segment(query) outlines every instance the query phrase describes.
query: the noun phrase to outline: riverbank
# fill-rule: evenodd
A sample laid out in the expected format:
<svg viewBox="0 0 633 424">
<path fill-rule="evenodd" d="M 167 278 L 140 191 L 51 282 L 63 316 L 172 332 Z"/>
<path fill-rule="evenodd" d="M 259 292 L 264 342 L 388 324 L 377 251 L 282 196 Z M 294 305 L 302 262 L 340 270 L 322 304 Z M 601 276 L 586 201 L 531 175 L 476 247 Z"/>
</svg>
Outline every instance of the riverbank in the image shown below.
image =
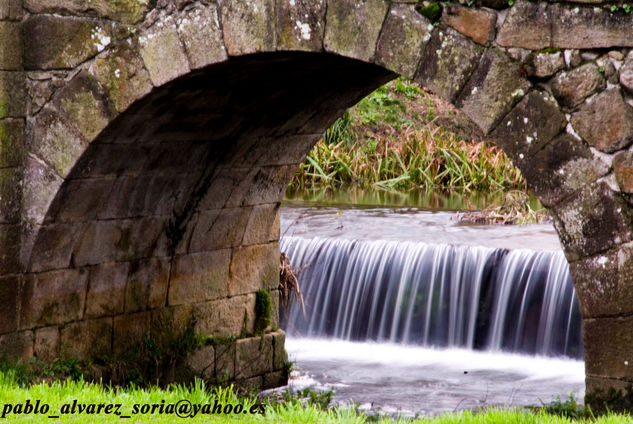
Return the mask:
<svg viewBox="0 0 633 424">
<path fill-rule="evenodd" d="M 481 140 L 481 136 L 474 125 L 447 104 L 423 91 L 417 85 L 399 78 L 378 89 L 345 113 L 325 134 L 308 155 L 290 184 L 289 189 L 369 187 L 399 191 L 424 190 L 495 191 L 513 189 L 526 190 L 525 182 L 519 171 L 500 149 Z"/>
</svg>

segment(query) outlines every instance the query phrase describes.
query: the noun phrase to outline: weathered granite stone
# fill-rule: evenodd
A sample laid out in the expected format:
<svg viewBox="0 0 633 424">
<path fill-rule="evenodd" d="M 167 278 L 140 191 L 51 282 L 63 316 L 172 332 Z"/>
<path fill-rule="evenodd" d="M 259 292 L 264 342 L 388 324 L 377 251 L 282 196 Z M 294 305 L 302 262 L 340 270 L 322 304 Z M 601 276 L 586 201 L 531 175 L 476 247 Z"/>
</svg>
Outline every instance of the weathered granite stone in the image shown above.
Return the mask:
<svg viewBox="0 0 633 424">
<path fill-rule="evenodd" d="M 565 61 L 567 68 L 575 68 L 579 66 L 582 62 L 582 58 L 579 50 L 575 49 L 565 49 L 567 50 L 563 50 L 564 58 L 565 56 Z"/>
<path fill-rule="evenodd" d="M 19 305 L 21 300 L 20 296 L 22 293 L 22 277 L 14 275 L 12 276 L 0 277 L 0 312 L 0 318 L 0 333 L 6 333 L 18 330 Z"/>
<path fill-rule="evenodd" d="M 282 331 L 276 331 L 278 332 L 272 333 L 274 353 L 273 358 L 273 370 L 280 370 L 284 369 L 286 360 L 288 359 L 287 353 L 285 349 L 285 333 Z"/>
<path fill-rule="evenodd" d="M 260 289 L 277 288 L 279 276 L 279 244 L 275 242 L 262 245 L 258 245 L 236 248 L 233 253 L 231 260 L 229 287 L 229 295 L 252 293 Z"/>
<path fill-rule="evenodd" d="M 20 26 L 18 23 L 6 22 L 0 22 L 0 44 L 0 70 L 21 70 L 23 64 L 22 43 L 22 38 L 20 32 Z"/>
<path fill-rule="evenodd" d="M 509 60 L 506 56 L 496 50 L 489 50 L 482 59 L 479 65 L 458 97 L 455 104 L 482 129 L 485 134 L 489 133 L 494 127 L 527 92 L 531 84 L 522 77 L 518 64 Z"/>
<path fill-rule="evenodd" d="M 148 260 L 139 261 L 131 264 L 128 276 L 125 298 L 125 313 L 140 311 L 166 306 L 169 276 L 169 264 L 167 260 L 153 258 Z"/>
<path fill-rule="evenodd" d="M 483 45 L 487 45 L 494 39 L 494 35 L 497 15 L 492 11 L 484 9 L 476 9 L 464 7 L 456 4 L 446 3 L 443 7 L 443 12 L 441 17 L 441 21 L 476 42 Z"/>
<path fill-rule="evenodd" d="M 219 6 L 225 45 L 229 55 L 233 56 L 274 50 L 276 43 L 275 18 L 275 0 L 254 0 L 247 2 L 236 2 L 232 0 L 219 0 Z"/>
<path fill-rule="evenodd" d="M 90 71 L 96 78 L 107 94 L 109 100 L 117 112 L 122 112 L 133 102 L 150 92 L 152 85 L 148 73 L 138 52 L 127 43 L 120 43 L 105 56 L 97 58 L 91 67 Z"/>
<path fill-rule="evenodd" d="M 607 252 L 571 263 L 570 268 L 574 282 L 574 286 L 580 301 L 581 315 L 586 318 L 609 315 L 630 314 L 633 310 L 633 294 L 629 289 L 633 283 L 633 245 L 629 243 Z"/>
<path fill-rule="evenodd" d="M 633 93 L 633 53 L 629 53 L 626 58 L 624 65 L 620 68 L 619 73 L 619 81 L 622 86 L 630 92 Z"/>
<path fill-rule="evenodd" d="M 553 208 L 554 225 L 557 230 L 566 256 L 570 263 L 584 257 L 591 256 L 631 240 L 633 236 L 630 223 L 633 218 L 627 203 L 605 183 L 599 181 L 593 184 L 584 187 L 571 197 Z"/>
<path fill-rule="evenodd" d="M 129 263 L 109 263 L 101 264 L 90 269 L 88 289 L 86 300 L 85 317 L 100 317 L 121 314 L 124 312 L 125 289 L 126 286 L 129 268 Z"/>
<path fill-rule="evenodd" d="M 195 330 L 199 333 L 227 337 L 237 336 L 241 334 L 250 334 L 254 331 L 255 311 L 255 294 L 249 294 L 241 296 L 235 296 L 225 299 L 196 304 L 194 314 L 197 318 L 195 326 Z"/>
<path fill-rule="evenodd" d="M 622 192 L 629 194 L 633 194 L 633 152 L 628 151 L 624 152 L 621 152 L 614 156 L 613 161 L 614 173 L 619 187 Z"/>
<path fill-rule="evenodd" d="M 23 225 L 11 224 L 6 225 L 0 225 L 0 266 L 5 274 L 9 274 L 23 272 L 26 266 L 24 265 L 26 261 L 24 259 L 23 250 L 27 250 L 26 244 L 23 238 L 25 232 Z"/>
<path fill-rule="evenodd" d="M 33 355 L 34 336 L 32 331 L 21 331 L 23 332 L 10 333 L 0 336 L 0 351 L 2 351 L 5 358 L 11 360 L 20 360 L 25 364 Z"/>
<path fill-rule="evenodd" d="M 574 48 L 583 49 L 633 46 L 633 40 L 630 36 L 630 29 L 633 22 L 633 15 L 612 13 L 610 10 L 593 7 L 587 7 L 557 3 L 551 3 L 549 8 L 552 26 L 552 45 L 561 48 Z"/>
<path fill-rule="evenodd" d="M 593 155 L 587 145 L 568 134 L 563 134 L 550 142 L 541 150 L 537 152 L 520 166 L 521 172 L 530 183 L 530 187 L 544 205 L 550 207 L 555 205 L 581 188 L 592 184 L 609 171 L 609 165 Z M 548 175 L 548 178 L 540 178 L 541 175 Z"/>
<path fill-rule="evenodd" d="M 88 273 L 83 269 L 68 269 L 37 274 L 30 274 L 26 279 L 22 298 L 20 328 L 27 329 L 43 326 L 61 324 L 82 319 L 84 310 Z"/>
<path fill-rule="evenodd" d="M 598 91 L 604 89 L 606 83 L 596 64 L 592 63 L 587 63 L 573 70 L 560 73 L 552 80 L 551 85 L 552 92 L 561 106 L 572 108 L 580 104 L 585 98 Z"/>
<path fill-rule="evenodd" d="M 355 0 L 341 0 L 328 3 L 326 21 L 325 39 L 324 43 L 326 51 L 370 62 L 374 56 L 377 42 L 382 25 L 388 10 L 389 4 L 383 0 L 368 0 L 360 3 Z"/>
<path fill-rule="evenodd" d="M 66 183 L 57 195 L 55 200 L 47 212 L 46 222 L 69 222 L 86 221 L 95 219 L 104 202 L 106 204 L 112 189 L 112 182 L 105 179 L 75 179 L 66 181 Z"/>
<path fill-rule="evenodd" d="M 113 38 L 114 26 L 109 22 L 50 15 L 31 15 L 23 24 L 24 64 L 25 68 L 36 70 L 73 68 L 88 59 L 94 56 L 109 46 Z"/>
<path fill-rule="evenodd" d="M 24 11 L 22 7 L 22 0 L 6 0 L 0 3 L 0 20 L 5 20 L 18 21 L 22 19 L 24 15 Z"/>
<path fill-rule="evenodd" d="M 127 0 L 123 1 L 115 0 L 92 0 L 88 1 L 82 0 L 23 0 L 25 9 L 34 14 L 51 14 L 56 13 L 77 16 L 95 16 L 114 20 L 129 24 L 133 24 L 138 22 L 143 19 L 145 13 L 149 10 L 151 2 L 148 0 Z"/>
<path fill-rule="evenodd" d="M 242 239 L 244 232 L 250 213 L 250 208 L 227 208 L 219 210 L 203 211 L 198 216 L 197 220 L 190 244 L 189 249 L 190 252 L 200 252 L 226 248 L 239 245 Z"/>
<path fill-rule="evenodd" d="M 25 75 L 20 72 L 6 72 L 0 71 L 0 118 L 13 117 L 23 117 L 26 113 L 26 92 Z"/>
<path fill-rule="evenodd" d="M 630 381 L 633 377 L 633 354 L 633 317 L 606 317 L 583 320 L 584 346 L 584 351 L 587 374 L 596 377 L 609 377 L 617 379 L 626 379 Z"/>
<path fill-rule="evenodd" d="M 0 168 L 10 167 L 14 167 L 22 165 L 26 154 L 24 143 L 24 121 L 21 119 L 0 119 Z"/>
<path fill-rule="evenodd" d="M 271 335 L 265 335 L 262 343 L 260 337 L 255 337 L 247 339 L 238 340 L 236 344 L 236 378 L 240 379 L 244 378 L 248 378 L 273 371 L 273 344 Z"/>
<path fill-rule="evenodd" d="M 76 238 L 83 229 L 83 223 L 70 223 L 60 224 L 54 223 L 41 226 L 34 227 L 34 237 L 36 236 L 35 244 L 28 257 L 29 263 L 29 270 L 35 272 L 67 268 L 70 264 Z"/>
<path fill-rule="evenodd" d="M 541 51 L 529 55 L 526 59 L 524 64 L 527 74 L 539 78 L 545 78 L 551 76 L 566 66 L 562 51 L 549 52 L 547 51 Z"/>
<path fill-rule="evenodd" d="M 430 22 L 415 10 L 413 5 L 393 4 L 387 16 L 378 43 L 375 62 L 406 77 L 412 78 L 416 72 L 423 50 L 423 46 L 429 41 L 433 27 Z"/>
<path fill-rule="evenodd" d="M 207 379 L 209 379 L 215 376 L 215 350 L 213 346 L 205 346 L 198 349 L 189 355 L 186 359 L 185 364 L 196 374 L 200 377 Z"/>
<path fill-rule="evenodd" d="M 420 62 L 420 67 L 416 76 L 415 80 L 445 100 L 452 101 L 460 91 L 476 67 L 483 50 L 473 42 L 452 29 L 448 29 L 440 31 L 435 31 L 426 47 Z"/>
<path fill-rule="evenodd" d="M 198 5 L 188 10 L 180 17 L 176 21 L 179 34 L 185 48 L 191 69 L 197 69 L 215 63 L 223 61 L 227 59 L 227 53 L 225 48 L 219 21 L 217 7 L 214 3 L 207 6 L 203 5 Z"/>
<path fill-rule="evenodd" d="M 19 223 L 22 203 L 21 182 L 24 176 L 22 168 L 5 168 L 0 170 L 0 198 L 2 201 L 0 204 L 0 223 L 4 224 Z"/>
<path fill-rule="evenodd" d="M 580 111 L 572 116 L 571 122 L 576 132 L 592 146 L 608 153 L 625 147 L 633 142 L 633 109 L 623 99 L 619 89 L 613 88 L 605 91 L 590 99 L 581 107 Z"/>
<path fill-rule="evenodd" d="M 288 378 L 287 374 L 283 371 L 275 371 L 277 372 L 268 373 L 264 374 L 264 378 L 263 387 L 264 390 L 277 387 L 284 386 L 288 384 Z"/>
<path fill-rule="evenodd" d="M 101 319 L 89 320 L 69 324 L 62 329 L 60 338 L 61 356 L 66 357 L 93 358 L 106 357 L 111 354 L 113 327 L 113 318 L 99 318 Z"/>
<path fill-rule="evenodd" d="M 50 362 L 59 357 L 60 343 L 60 332 L 59 327 L 55 326 L 47 327 L 41 328 L 35 331 L 34 354 L 36 358 L 42 361 Z"/>
<path fill-rule="evenodd" d="M 131 350 L 138 349 L 138 347 L 151 332 L 152 319 L 151 312 L 141 312 L 137 313 L 127 314 L 115 317 L 113 323 L 113 353 L 116 355 L 124 355 Z"/>
<path fill-rule="evenodd" d="M 318 51 L 322 49 L 325 27 L 326 0 L 276 0 L 276 30 L 278 50 Z"/>
<path fill-rule="evenodd" d="M 170 305 L 199 302 L 227 296 L 228 292 L 229 267 L 231 259 L 231 249 L 226 249 L 200 253 L 175 256 L 170 276 L 168 301 Z"/>
<path fill-rule="evenodd" d="M 151 27 L 139 33 L 138 40 L 140 47 L 140 54 L 154 86 L 160 86 L 190 71 L 187 57 L 179 37 L 177 29 L 173 19 L 171 17 L 167 17 L 158 21 Z M 169 57 L 168 61 L 164 60 Z"/>
<path fill-rule="evenodd" d="M 243 246 L 255 244 L 264 244 L 273 241 L 279 240 L 279 229 L 278 222 L 280 209 L 279 204 L 270 204 L 268 205 L 262 205 L 254 206 L 249 217 L 242 242 Z"/>
<path fill-rule="evenodd" d="M 517 1 L 515 5 L 511 8 L 500 30 L 496 40 L 499 45 L 506 47 L 520 47 L 531 50 L 538 50 L 551 46 L 551 23 L 557 21 L 552 21 L 548 12 L 549 3 L 534 3 L 526 1 Z"/>
<path fill-rule="evenodd" d="M 532 157 L 560 132 L 566 126 L 566 121 L 553 100 L 545 94 L 534 91 L 524 97 L 501 122 L 491 134 L 491 137 L 519 167 L 530 166 L 533 162 Z"/>
</svg>

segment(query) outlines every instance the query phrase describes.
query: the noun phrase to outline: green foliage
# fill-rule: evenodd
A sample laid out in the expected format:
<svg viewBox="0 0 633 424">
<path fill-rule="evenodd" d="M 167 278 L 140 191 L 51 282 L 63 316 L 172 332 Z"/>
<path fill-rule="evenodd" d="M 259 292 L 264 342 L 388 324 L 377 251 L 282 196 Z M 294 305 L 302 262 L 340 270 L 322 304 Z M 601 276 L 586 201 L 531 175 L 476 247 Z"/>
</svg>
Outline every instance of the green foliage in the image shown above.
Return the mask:
<svg viewBox="0 0 633 424">
<path fill-rule="evenodd" d="M 613 412 L 626 412 L 631 413 L 633 410 L 633 385 L 629 383 L 624 390 L 617 390 L 611 386 L 607 391 L 599 389 L 586 394 L 585 400 L 588 407 L 597 415 L 607 414 Z"/>
<path fill-rule="evenodd" d="M 572 392 L 567 400 L 562 401 L 559 397 L 554 401 L 544 406 L 543 410 L 549 414 L 573 419 L 588 418 L 593 416 L 590 409 L 577 403 Z"/>
<path fill-rule="evenodd" d="M 438 22 L 442 14 L 442 7 L 437 3 L 431 3 L 426 6 L 416 6 L 416 10 L 428 19 L 433 23 Z"/>
<path fill-rule="evenodd" d="M 255 334 L 262 334 L 269 325 L 270 327 L 272 320 L 272 301 L 269 292 L 266 290 L 259 290 L 256 292 L 255 315 Z"/>
</svg>

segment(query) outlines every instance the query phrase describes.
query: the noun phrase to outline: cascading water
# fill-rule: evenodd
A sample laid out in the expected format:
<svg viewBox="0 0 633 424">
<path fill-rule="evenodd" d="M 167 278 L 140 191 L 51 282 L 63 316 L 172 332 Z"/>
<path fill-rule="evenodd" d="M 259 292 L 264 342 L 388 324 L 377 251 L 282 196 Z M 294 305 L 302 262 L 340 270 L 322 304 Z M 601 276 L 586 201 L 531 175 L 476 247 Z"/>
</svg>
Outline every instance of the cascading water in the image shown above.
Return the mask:
<svg viewBox="0 0 633 424">
<path fill-rule="evenodd" d="M 498 249 L 488 247 L 436 245 L 403 241 L 367 241 L 325 238 L 282 237 L 281 250 L 287 253 L 295 267 L 303 269 L 300 276 L 306 307 L 306 317 L 296 304 L 292 304 L 285 326 L 290 335 L 333 337 L 348 340 L 372 340 L 424 345 L 511 351 L 553 356 L 582 357 L 580 316 L 566 261 L 561 252 Z"/>
</svg>

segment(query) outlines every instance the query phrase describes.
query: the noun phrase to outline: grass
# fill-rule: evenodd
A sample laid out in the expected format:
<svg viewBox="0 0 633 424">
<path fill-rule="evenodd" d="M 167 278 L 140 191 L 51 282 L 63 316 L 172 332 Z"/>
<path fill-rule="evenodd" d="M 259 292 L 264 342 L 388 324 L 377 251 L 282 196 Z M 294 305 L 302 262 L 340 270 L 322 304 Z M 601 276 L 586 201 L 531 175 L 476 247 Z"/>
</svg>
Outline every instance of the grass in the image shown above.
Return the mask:
<svg viewBox="0 0 633 424">
<path fill-rule="evenodd" d="M 525 182 L 519 171 L 500 149 L 483 141 L 474 142 L 468 140 L 476 136 L 476 130 L 455 112 L 405 79 L 400 78 L 381 87 L 350 109 L 329 128 L 307 157 L 290 184 L 292 190 L 311 188 L 345 188 L 350 186 L 405 191 L 413 189 L 455 189 L 463 191 L 494 191 L 502 189 L 526 189 Z M 445 129 L 446 124 L 452 128 Z"/>
<path fill-rule="evenodd" d="M 331 392 L 319 394 L 304 391 L 294 396 L 289 395 L 260 399 L 255 396 L 239 396 L 230 388 L 208 388 L 199 380 L 189 386 L 175 385 L 162 389 L 154 387 L 144 388 L 133 387 L 124 388 L 110 387 L 95 383 L 88 383 L 81 380 L 66 380 L 27 385 L 21 384 L 15 377 L 14 372 L 0 372 L 0 413 L 4 412 L 6 422 L 48 423 L 58 421 L 47 417 L 51 415 L 60 415 L 59 421 L 66 423 L 101 423 L 120 422 L 143 423 L 169 423 L 179 420 L 174 413 L 158 413 L 162 409 L 169 412 L 171 405 L 182 405 L 184 400 L 196 405 L 209 405 L 208 410 L 202 409 L 195 416 L 186 418 L 187 422 L 242 423 L 353 423 L 358 424 L 374 422 L 385 424 L 406 423 L 453 424 L 541 423 L 545 424 L 572 423 L 633 423 L 633 419 L 626 415 L 608 414 L 600 417 L 574 418 L 577 406 L 566 403 L 546 409 L 503 409 L 491 408 L 475 412 L 467 411 L 452 413 L 434 417 L 411 420 L 385 417 L 368 416 L 353 407 L 339 407 L 331 405 Z M 114 405 L 111 415 L 103 413 L 76 413 L 61 414 L 62 408 L 71 409 L 74 403 L 77 412 L 80 405 L 97 404 Z M 6 405 L 13 405 L 14 410 L 19 403 L 25 409 L 27 402 L 32 406 L 39 400 L 40 414 L 9 414 Z M 216 404 L 224 407 L 228 404 L 253 413 L 213 413 L 212 409 Z M 119 414 L 131 416 L 126 420 L 115 414 L 116 405 L 120 405 Z M 44 403 L 51 409 L 45 413 L 40 413 Z M 150 412 L 143 414 L 143 405 L 149 405 Z"/>
</svg>

